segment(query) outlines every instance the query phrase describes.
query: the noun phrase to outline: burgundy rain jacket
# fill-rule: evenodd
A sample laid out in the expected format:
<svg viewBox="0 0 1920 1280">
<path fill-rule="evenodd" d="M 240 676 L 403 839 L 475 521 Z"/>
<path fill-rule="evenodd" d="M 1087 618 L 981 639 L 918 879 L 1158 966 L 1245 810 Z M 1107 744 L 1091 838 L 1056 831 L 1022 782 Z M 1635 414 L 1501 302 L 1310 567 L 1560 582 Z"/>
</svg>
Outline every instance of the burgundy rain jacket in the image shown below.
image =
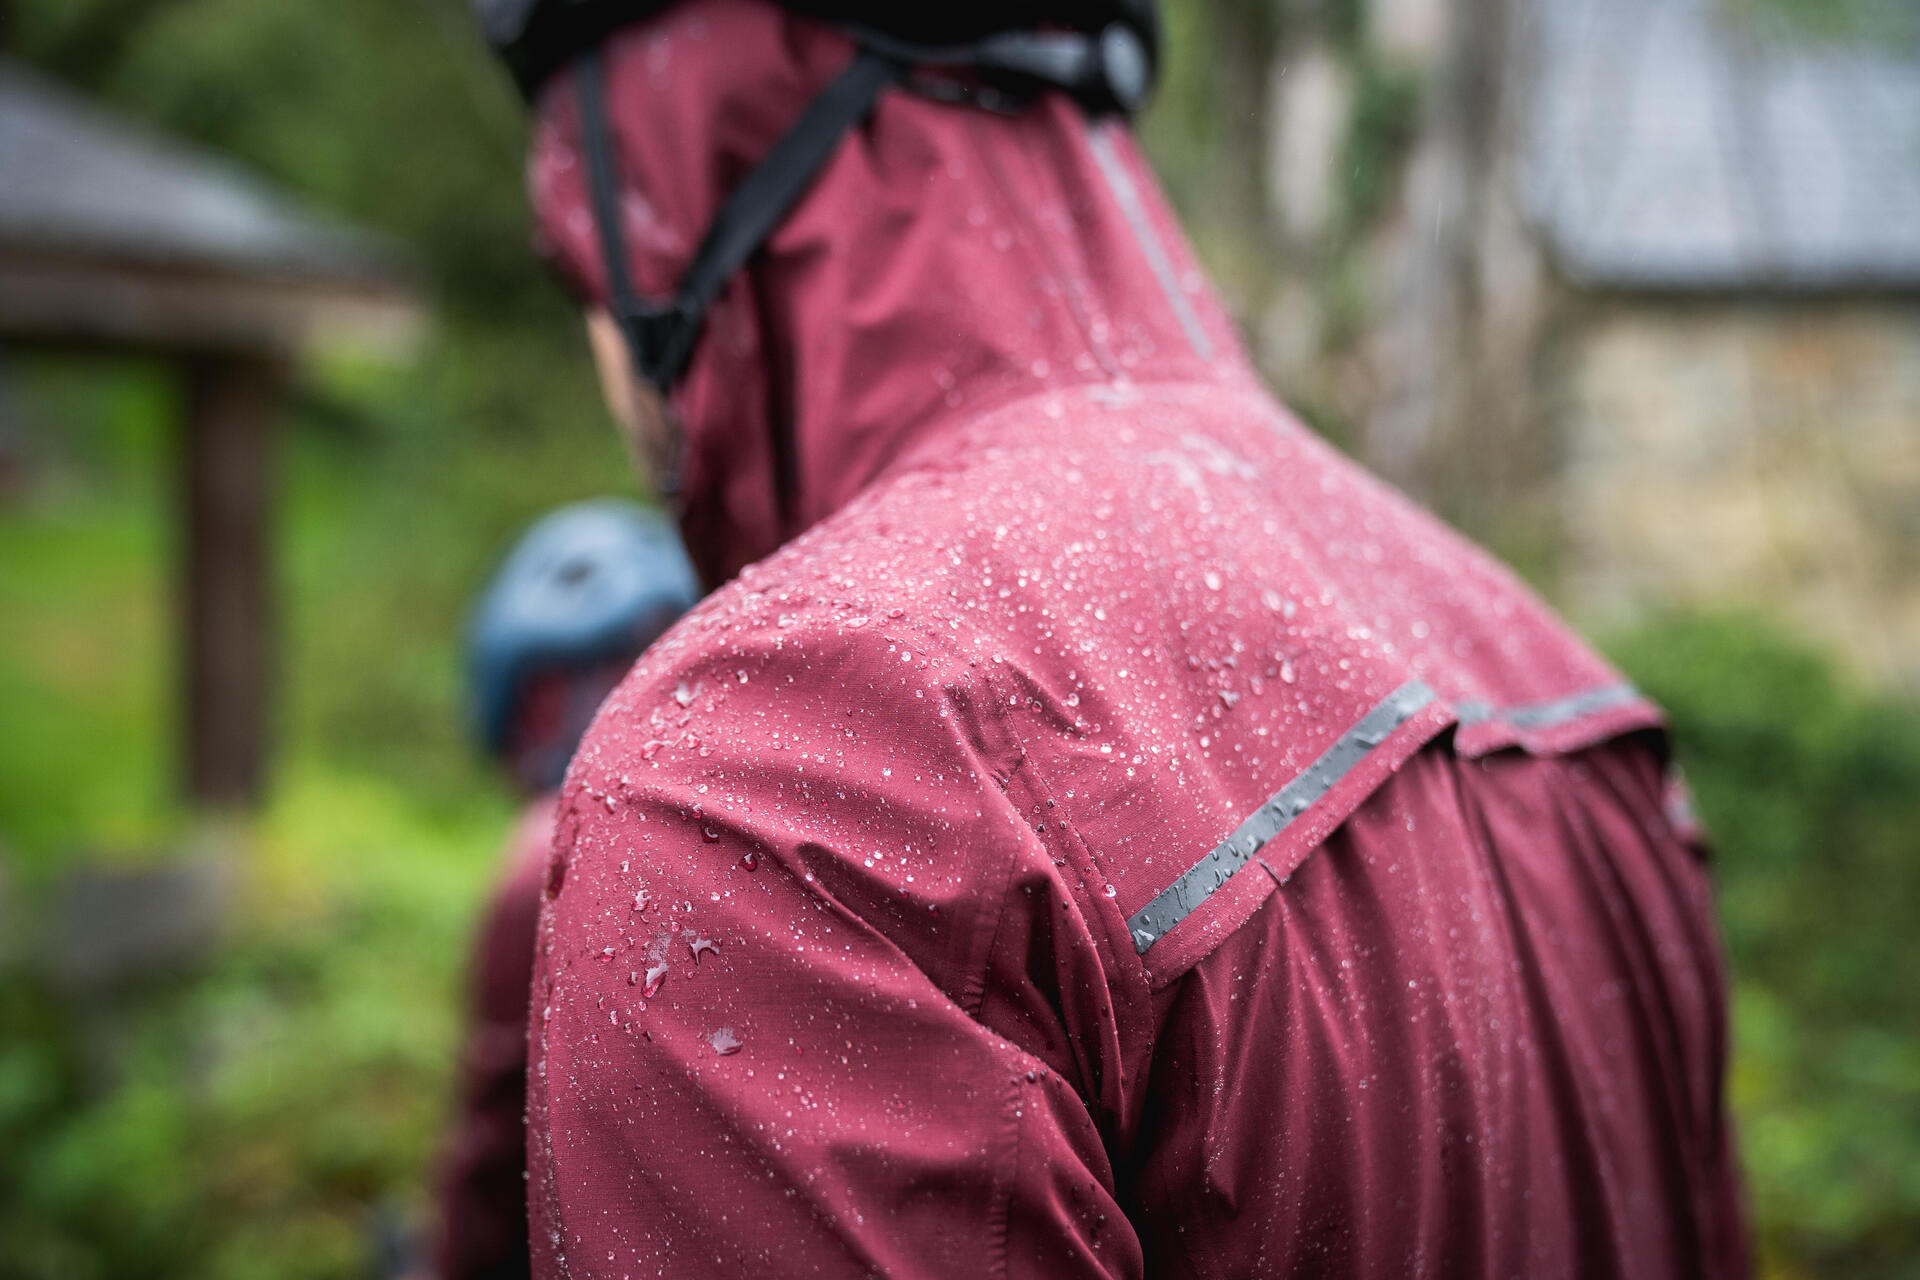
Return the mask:
<svg viewBox="0 0 1920 1280">
<path fill-rule="evenodd" d="M 1664 809 L 1658 714 L 1501 567 L 1329 448 L 1263 392 L 1127 130 L 1053 97 L 1011 118 L 889 91 L 715 310 L 678 406 L 686 426 L 686 529 L 724 585 L 644 656 L 589 732 L 564 788 L 532 992 L 529 1165 L 535 1271 L 542 1276 L 1724 1276 L 1744 1266 L 1724 1099 L 1724 997 L 1705 869 Z M 611 42 L 607 70 L 628 241 L 642 292 L 664 294 L 719 201 L 849 55 L 838 35 L 748 0 L 685 5 Z M 603 298 L 570 82 L 544 98 L 531 186 L 554 257 Z"/>
<path fill-rule="evenodd" d="M 437 1236 L 433 1244 L 436 1280 L 511 1280 L 529 1275 L 526 1205 L 525 1118 L 528 1002 L 541 893 L 552 843 L 555 797 L 548 793 L 528 803 L 506 847 L 502 872 L 476 933 L 468 975 L 468 1019 L 459 1068 L 457 1111 L 441 1156 Z"/>
</svg>

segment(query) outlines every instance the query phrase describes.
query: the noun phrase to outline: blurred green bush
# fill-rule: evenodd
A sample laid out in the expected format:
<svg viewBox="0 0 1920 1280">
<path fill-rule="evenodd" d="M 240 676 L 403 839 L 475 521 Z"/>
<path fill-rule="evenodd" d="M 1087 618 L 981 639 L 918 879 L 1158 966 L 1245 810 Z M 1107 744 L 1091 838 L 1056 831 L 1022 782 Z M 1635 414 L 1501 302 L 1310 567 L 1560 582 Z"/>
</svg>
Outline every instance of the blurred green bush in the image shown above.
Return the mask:
<svg viewBox="0 0 1920 1280">
<path fill-rule="evenodd" d="M 449 1104 L 446 1085 L 457 1029 L 457 983 L 469 922 L 489 870 L 489 852 L 510 816 L 503 801 L 480 792 L 459 816 L 429 814 L 400 786 L 309 766 L 284 771 L 275 802 L 248 849 L 247 877 L 228 935 L 209 969 L 190 979 L 82 999 L 15 971 L 0 980 L 0 1276 L 54 1280 L 118 1277 L 347 1277 L 365 1274 L 376 1213 L 416 1207 L 428 1158 Z"/>
<path fill-rule="evenodd" d="M 1890 1277 L 1920 1274 L 1920 982 L 1915 982 L 1915 930 L 1920 921 L 1920 712 L 1909 704 L 1852 685 L 1818 654 L 1757 615 L 1723 614 L 1661 618 L 1615 640 L 1613 655 L 1671 715 L 1681 762 L 1713 839 L 1723 927 L 1735 982 L 1733 1096 L 1740 1126 L 1752 1211 L 1767 1275 Z"/>
</svg>

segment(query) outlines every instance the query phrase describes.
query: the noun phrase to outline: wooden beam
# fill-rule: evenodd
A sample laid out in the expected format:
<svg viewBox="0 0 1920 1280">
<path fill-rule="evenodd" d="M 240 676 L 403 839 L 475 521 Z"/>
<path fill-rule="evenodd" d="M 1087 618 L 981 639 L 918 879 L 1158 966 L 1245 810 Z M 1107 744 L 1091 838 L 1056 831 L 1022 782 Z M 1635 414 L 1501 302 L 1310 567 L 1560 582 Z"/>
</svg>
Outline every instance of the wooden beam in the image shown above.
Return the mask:
<svg viewBox="0 0 1920 1280">
<path fill-rule="evenodd" d="M 181 696 L 184 784 L 189 800 L 204 805 L 251 805 L 262 799 L 268 760 L 273 662 L 272 516 L 274 435 L 287 370 L 272 358 L 204 357 L 188 364 L 188 391 L 180 449 Z"/>
<path fill-rule="evenodd" d="M 0 240 L 0 335 L 12 340 L 77 343 L 177 354 L 235 352 L 274 355 L 305 349 L 318 341 L 401 355 L 416 343 L 425 323 L 422 310 L 407 286 L 374 279 L 321 279 L 206 270 L 186 266 L 90 258 L 70 253 L 25 251 Z"/>
</svg>

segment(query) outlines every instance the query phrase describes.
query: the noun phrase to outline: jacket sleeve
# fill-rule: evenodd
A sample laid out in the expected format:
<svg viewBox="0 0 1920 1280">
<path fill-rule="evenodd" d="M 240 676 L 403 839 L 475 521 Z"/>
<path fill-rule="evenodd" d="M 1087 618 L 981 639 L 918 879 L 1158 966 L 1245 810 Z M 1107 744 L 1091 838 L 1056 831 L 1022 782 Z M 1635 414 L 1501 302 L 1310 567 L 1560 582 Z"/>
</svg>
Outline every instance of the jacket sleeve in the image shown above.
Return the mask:
<svg viewBox="0 0 1920 1280">
<path fill-rule="evenodd" d="M 1056 864 L 1003 786 L 1014 760 L 995 756 L 958 696 L 888 648 L 806 654 L 804 694 L 776 674 L 793 666 L 792 644 L 705 669 L 631 680 L 603 713 L 568 787 L 543 919 L 531 1028 L 530 1157 L 535 1274 L 545 1276 L 703 1275 L 1137 1276 L 1141 1252 L 1120 1208 L 1100 1128 L 1073 1068 L 1079 1044 L 1112 1038 L 1076 1011 L 1101 1005 L 1061 994 L 1060 944 L 1009 943 L 1080 926 Z"/>
</svg>

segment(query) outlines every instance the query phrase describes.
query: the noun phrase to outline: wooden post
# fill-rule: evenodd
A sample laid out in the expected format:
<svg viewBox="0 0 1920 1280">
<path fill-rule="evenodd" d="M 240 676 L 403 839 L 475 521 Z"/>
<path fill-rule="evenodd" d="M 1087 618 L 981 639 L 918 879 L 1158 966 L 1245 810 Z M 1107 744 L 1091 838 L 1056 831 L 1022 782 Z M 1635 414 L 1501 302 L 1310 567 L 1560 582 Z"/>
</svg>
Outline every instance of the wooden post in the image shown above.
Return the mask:
<svg viewBox="0 0 1920 1280">
<path fill-rule="evenodd" d="M 253 805 L 262 798 L 268 757 L 273 629 L 270 522 L 273 494 L 273 436 L 286 371 L 280 362 L 255 356 L 207 356 L 190 363 L 181 453 L 180 520 L 182 733 L 187 797 L 200 805 Z"/>
</svg>

